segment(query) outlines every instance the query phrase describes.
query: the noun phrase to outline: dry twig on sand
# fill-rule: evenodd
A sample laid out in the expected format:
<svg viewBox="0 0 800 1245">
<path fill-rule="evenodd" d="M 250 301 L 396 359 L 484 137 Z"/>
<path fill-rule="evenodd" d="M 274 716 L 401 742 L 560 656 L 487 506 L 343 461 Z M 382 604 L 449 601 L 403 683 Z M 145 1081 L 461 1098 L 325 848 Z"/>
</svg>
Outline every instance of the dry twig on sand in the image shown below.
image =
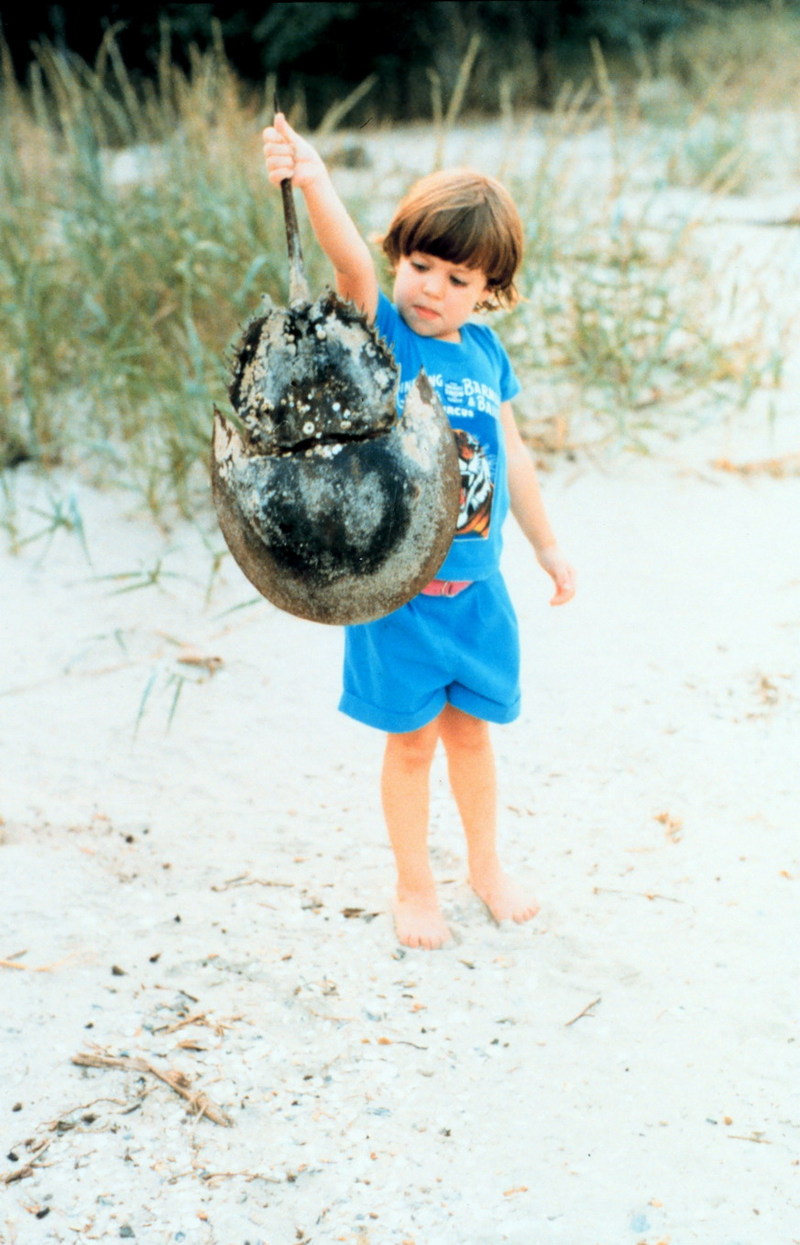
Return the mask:
<svg viewBox="0 0 800 1245">
<path fill-rule="evenodd" d="M 790 453 L 783 456 L 734 464 L 729 458 L 718 458 L 711 463 L 712 467 L 718 470 L 743 476 L 766 475 L 776 478 L 783 478 L 800 474 L 800 453 Z"/>
<path fill-rule="evenodd" d="M 205 669 L 209 675 L 213 674 L 224 665 L 223 658 L 215 655 L 206 655 L 195 652 L 186 652 L 177 656 L 176 661 L 181 664 Z"/>
<path fill-rule="evenodd" d="M 585 1016 L 590 1016 L 592 1009 L 598 1005 L 602 1000 L 601 996 L 598 996 L 584 1007 L 579 1013 L 570 1020 L 566 1022 L 564 1027 L 569 1027 Z"/>
<path fill-rule="evenodd" d="M 155 1033 L 161 1033 L 170 1034 L 175 1032 L 184 1027 L 194 1024 L 207 1024 L 206 1012 L 197 1012 L 190 1014 L 175 1022 L 168 1025 L 159 1026 L 151 1030 Z"/>
<path fill-rule="evenodd" d="M 197 1116 L 206 1116 L 216 1124 L 227 1127 L 233 1127 L 233 1120 L 203 1092 L 191 1090 L 189 1078 L 179 1070 L 162 1071 L 144 1058 L 129 1056 L 113 1056 L 100 1051 L 91 1051 L 78 1054 L 72 1057 L 72 1062 L 78 1066 L 106 1068 L 112 1068 L 149 1074 L 160 1080 L 189 1103 Z"/>
<path fill-rule="evenodd" d="M 35 1156 L 22 1166 L 7 1173 L 0 1177 L 0 1182 L 7 1185 L 26 1178 L 33 1174 L 35 1168 L 41 1165 L 41 1157 L 54 1140 L 53 1137 L 42 1140 L 30 1148 Z"/>
<path fill-rule="evenodd" d="M 236 887 L 256 885 L 260 886 L 290 889 L 294 887 L 293 883 L 250 877 L 249 873 L 245 873 L 228 880 L 221 884 L 213 884 L 210 889 L 216 893 L 220 893 Z"/>
<path fill-rule="evenodd" d="M 50 964 L 39 966 L 33 966 L 18 962 L 21 956 L 27 954 L 27 952 L 20 952 L 7 958 L 0 958 L 0 968 L 4 968 L 20 970 L 39 973 L 50 972 L 70 961 L 74 956 L 70 955 Z"/>
</svg>

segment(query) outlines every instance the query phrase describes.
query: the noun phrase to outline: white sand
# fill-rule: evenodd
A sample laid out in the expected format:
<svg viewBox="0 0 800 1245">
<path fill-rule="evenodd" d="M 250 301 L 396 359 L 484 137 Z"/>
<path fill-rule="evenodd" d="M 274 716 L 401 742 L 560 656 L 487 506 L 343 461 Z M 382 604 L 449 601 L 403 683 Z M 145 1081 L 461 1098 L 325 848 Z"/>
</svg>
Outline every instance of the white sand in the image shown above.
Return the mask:
<svg viewBox="0 0 800 1245">
<path fill-rule="evenodd" d="M 74 533 L 2 553 L 3 755 L 0 939 L 2 1178 L 35 1165 L 1 1191 L 0 1241 L 14 1243 L 108 1241 L 387 1245 L 665 1245 L 786 1245 L 800 1239 L 800 1044 L 798 1040 L 798 645 L 800 634 L 800 478 L 735 477 L 708 467 L 720 454 L 744 462 L 798 446 L 797 384 L 780 393 L 776 441 L 760 415 L 640 459 L 561 465 L 543 480 L 552 518 L 581 575 L 579 597 L 564 610 L 548 610 L 549 583 L 510 527 L 505 565 L 522 624 L 525 652 L 523 717 L 495 735 L 501 773 L 504 852 L 509 863 L 535 879 L 543 911 L 528 927 L 495 928 L 465 885 L 461 837 L 438 767 L 433 830 L 435 865 L 457 944 L 436 954 L 398 949 L 386 910 L 392 874 L 376 797 L 381 737 L 337 714 L 341 634 L 286 617 L 265 603 L 224 614 L 254 595 L 228 558 L 205 600 L 210 558 L 196 527 L 178 526 L 167 538 L 132 512 L 127 494 L 79 490 L 91 565 Z M 92 1046 L 181 1071 L 235 1121 L 230 1129 L 193 1116 L 166 1085 L 132 1071 L 77 1068 L 71 1058 Z M 35 481 L 21 472 L 14 501 L 24 535 L 44 525 L 31 509 L 67 493 L 74 480 Z M 115 593 L 148 572 L 161 560 L 167 576 L 150 588 Z M 222 661 L 213 677 L 178 659 L 193 655 Z M 167 729 L 177 679 L 188 678 Z"/>
<path fill-rule="evenodd" d="M 52 1142 L 31 1174 L 5 1190 L 0 1225 L 8 1242 L 110 1240 L 128 1226 L 144 1242 L 442 1242 L 475 1245 L 491 1242 L 789 1242 L 798 1231 L 798 841 L 798 478 L 741 480 L 658 460 L 546 477 L 545 488 L 563 540 L 582 569 L 580 597 L 566 610 L 547 609 L 548 583 L 513 530 L 505 563 L 525 635 L 524 714 L 516 725 L 497 732 L 506 858 L 536 878 L 543 912 L 529 927 L 495 929 L 464 885 L 460 835 L 439 774 L 433 833 L 436 866 L 457 945 L 437 954 L 398 949 L 385 908 L 392 874 L 375 796 L 380 737 L 336 714 L 340 633 L 294 620 L 263 604 L 219 618 L 222 611 L 253 596 L 229 560 L 204 608 L 208 555 L 189 527 L 162 541 L 147 523 L 127 519 L 120 495 L 80 494 L 93 571 L 74 535 L 3 557 L 3 893 L 1 957 L 26 953 L 2 972 L 2 1101 L 7 1175 L 31 1158 L 28 1140 Z M 236 1120 L 233 1129 L 191 1119 L 169 1088 L 125 1071 L 79 1070 L 69 1060 L 92 1043 L 182 1070 Z M 185 685 L 168 733 L 166 728 L 179 655 L 193 651 L 223 660 L 214 677 Z M 109 575 L 151 566 L 166 548 L 164 586 L 115 595 Z M 152 671 L 158 673 L 135 736 L 136 716 Z M 169 1033 L 163 1028 L 200 1012 L 204 1019 Z"/>
</svg>

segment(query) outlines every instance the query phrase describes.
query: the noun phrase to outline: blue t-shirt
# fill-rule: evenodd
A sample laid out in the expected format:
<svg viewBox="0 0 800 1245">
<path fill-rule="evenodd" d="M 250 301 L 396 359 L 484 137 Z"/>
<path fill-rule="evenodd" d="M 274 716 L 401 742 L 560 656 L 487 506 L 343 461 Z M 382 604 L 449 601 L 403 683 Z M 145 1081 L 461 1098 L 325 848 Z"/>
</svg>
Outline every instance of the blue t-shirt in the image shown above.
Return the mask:
<svg viewBox="0 0 800 1245">
<path fill-rule="evenodd" d="M 507 355 L 496 334 L 486 325 L 468 323 L 461 327 L 459 343 L 420 336 L 406 325 L 396 307 L 380 292 L 375 327 L 392 347 L 400 373 L 397 409 L 402 412 L 408 390 L 423 367 L 455 432 L 461 470 L 461 504 L 454 542 L 437 576 L 449 580 L 483 580 L 498 570 L 502 543 L 501 530 L 509 508 L 508 484 L 503 429 L 500 420 L 500 405 L 517 394 L 521 388 Z"/>
</svg>

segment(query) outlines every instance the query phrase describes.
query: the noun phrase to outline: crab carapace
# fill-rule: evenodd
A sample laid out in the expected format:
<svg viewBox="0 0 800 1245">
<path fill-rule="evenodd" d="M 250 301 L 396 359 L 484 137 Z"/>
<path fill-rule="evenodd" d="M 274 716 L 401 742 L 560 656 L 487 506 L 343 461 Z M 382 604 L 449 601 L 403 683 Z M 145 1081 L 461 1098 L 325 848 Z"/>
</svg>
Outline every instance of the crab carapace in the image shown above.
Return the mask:
<svg viewBox="0 0 800 1245">
<path fill-rule="evenodd" d="M 304 274 L 291 187 L 287 180 L 282 185 L 290 263 L 289 308 L 274 307 L 267 298 L 244 331 L 234 353 L 229 393 L 237 424 L 216 410 L 212 446 L 212 489 L 221 530 L 238 565 L 257 590 L 278 607 L 300 617 L 330 624 L 355 624 L 383 616 L 410 600 L 438 572 L 452 541 L 458 517 L 460 476 L 453 431 L 427 377 L 421 372 L 408 393 L 401 417 L 396 410 L 398 371 L 391 350 L 356 307 L 329 290 L 311 302 Z"/>
</svg>

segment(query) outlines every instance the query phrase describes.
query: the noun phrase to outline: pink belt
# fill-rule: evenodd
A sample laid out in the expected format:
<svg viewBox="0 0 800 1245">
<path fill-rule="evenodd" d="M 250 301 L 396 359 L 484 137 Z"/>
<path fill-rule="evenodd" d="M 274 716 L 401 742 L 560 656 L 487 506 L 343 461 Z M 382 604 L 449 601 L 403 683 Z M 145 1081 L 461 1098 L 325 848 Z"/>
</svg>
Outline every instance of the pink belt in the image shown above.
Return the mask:
<svg viewBox="0 0 800 1245">
<path fill-rule="evenodd" d="M 452 597 L 457 595 L 470 586 L 473 581 L 454 581 L 439 579 L 434 579 L 421 589 L 421 594 L 432 596 L 439 596 Z"/>
</svg>

